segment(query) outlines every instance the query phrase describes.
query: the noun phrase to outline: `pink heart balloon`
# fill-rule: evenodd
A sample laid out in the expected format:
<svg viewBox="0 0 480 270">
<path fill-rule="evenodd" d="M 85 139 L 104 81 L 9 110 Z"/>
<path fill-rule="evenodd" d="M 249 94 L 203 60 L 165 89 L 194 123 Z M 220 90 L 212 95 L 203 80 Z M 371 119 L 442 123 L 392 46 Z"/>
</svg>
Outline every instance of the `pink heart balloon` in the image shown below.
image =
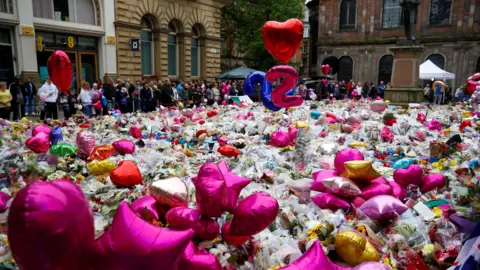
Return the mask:
<svg viewBox="0 0 480 270">
<path fill-rule="evenodd" d="M 218 167 L 225 181 L 227 189 L 227 211 L 233 213 L 237 205 L 237 201 L 242 189 L 246 187 L 250 183 L 250 179 L 241 177 L 236 175 L 232 173 L 228 165 L 224 160 L 218 163 Z"/>
<path fill-rule="evenodd" d="M 19 268 L 28 270 L 32 269 L 67 269 L 80 270 L 89 269 L 91 251 L 94 245 L 94 228 L 93 219 L 88 201 L 79 187 L 71 182 L 63 179 L 50 182 L 34 182 L 19 191 L 12 204 L 8 217 L 8 237 L 13 256 Z"/>
<path fill-rule="evenodd" d="M 346 148 L 337 153 L 337 154 L 334 161 L 334 165 L 336 170 L 339 175 L 343 173 L 345 170 L 344 163 L 349 161 L 360 160 L 364 160 L 364 156 L 359 150 L 351 148 Z"/>
<path fill-rule="evenodd" d="M 25 145 L 32 151 L 36 153 L 45 153 L 49 150 L 50 146 L 50 136 L 45 133 L 41 132 L 26 140 Z"/>
<path fill-rule="evenodd" d="M 270 142 L 273 146 L 281 148 L 289 146 L 291 143 L 290 137 L 288 133 L 284 131 L 279 131 L 276 131 L 272 134 Z"/>
<path fill-rule="evenodd" d="M 387 184 L 372 183 L 362 188 L 362 198 L 366 200 L 368 200 L 373 197 L 379 195 L 392 195 L 392 188 Z"/>
<path fill-rule="evenodd" d="M 322 74 L 328 75 L 330 70 L 330 65 L 326 64 L 327 65 L 322 65 L 321 68 L 322 72 L 324 73 Z"/>
<path fill-rule="evenodd" d="M 385 264 L 384 263 L 374 262 L 365 262 L 353 268 L 352 270 L 391 270 L 391 268 Z"/>
<path fill-rule="evenodd" d="M 217 165 L 213 163 L 205 163 L 200 169 L 197 177 L 191 178 L 196 188 L 196 192 L 195 192 L 198 210 L 204 215 L 211 217 L 220 217 L 227 207 L 228 201 L 226 184 L 222 174 Z"/>
<path fill-rule="evenodd" d="M 394 181 L 392 181 L 388 183 L 391 187 L 392 189 L 392 195 L 397 198 L 401 200 L 405 199 L 407 194 L 405 189 L 400 185 L 396 182 Z"/>
<path fill-rule="evenodd" d="M 116 152 L 120 154 L 120 155 L 133 154 L 135 150 L 135 145 L 132 141 L 128 140 L 120 140 L 115 142 L 111 145 L 115 148 Z"/>
<path fill-rule="evenodd" d="M 81 131 L 77 136 L 76 140 L 77 148 L 77 154 L 80 158 L 85 160 L 89 157 L 95 146 L 95 138 L 93 134 L 87 131 Z"/>
<path fill-rule="evenodd" d="M 183 256 L 179 261 L 176 269 L 181 270 L 185 269 L 192 270 L 219 270 L 223 269 L 222 267 L 214 255 L 206 251 L 197 249 L 192 241 L 191 241 L 186 248 L 183 254 Z"/>
<path fill-rule="evenodd" d="M 276 199 L 275 199 L 265 192 L 258 192 L 249 196 L 239 203 L 235 210 L 230 229 L 231 234 L 235 236 L 247 236 L 254 235 L 262 231 L 270 225 L 275 219 L 279 211 L 279 205 Z"/>
<path fill-rule="evenodd" d="M 322 209 L 328 209 L 332 210 L 343 209 L 347 210 L 350 206 L 350 204 L 344 200 L 332 194 L 325 193 L 321 193 L 311 198 L 314 203 L 319 207 Z"/>
<path fill-rule="evenodd" d="M 290 139 L 291 142 L 296 142 L 296 141 L 298 130 L 296 127 L 289 127 L 288 132 Z"/>
<path fill-rule="evenodd" d="M 177 231 L 159 227 L 151 224 L 137 216 L 127 203 L 121 202 L 118 207 L 111 228 L 100 237 L 96 242 L 96 269 L 113 270 L 125 270 L 132 269 L 155 270 L 166 269 L 165 267 L 174 267 L 180 260 L 185 250 L 190 243 L 193 236 L 193 231 L 189 230 Z"/>
<path fill-rule="evenodd" d="M 48 135 L 50 135 L 51 131 L 51 128 L 49 126 L 42 124 L 40 124 L 33 127 L 32 132 L 32 136 L 34 136 L 42 132 Z"/>
<path fill-rule="evenodd" d="M 442 174 L 430 174 L 426 176 L 425 176 L 423 180 L 424 183 L 421 187 L 421 192 L 424 193 L 431 191 L 437 188 L 440 188 L 444 186 L 446 182 L 445 176 Z"/>
<path fill-rule="evenodd" d="M 130 133 L 132 137 L 134 137 L 136 139 L 142 139 L 142 133 L 140 129 L 136 126 L 131 126 L 129 130 Z"/>
<path fill-rule="evenodd" d="M 373 220 L 378 220 L 382 221 L 386 220 L 390 220 L 400 215 L 406 211 L 408 207 L 404 205 L 401 201 L 396 198 L 389 195 L 379 195 L 370 199 L 360 207 L 360 210 Z"/>
<path fill-rule="evenodd" d="M 423 177 L 424 173 L 422 168 L 420 166 L 416 165 L 411 165 L 406 169 L 398 169 L 394 172 L 393 176 L 394 180 L 404 188 L 406 188 L 410 185 L 414 185 L 420 187 L 422 186 L 423 182 Z"/>
<path fill-rule="evenodd" d="M 279 269 L 286 270 L 307 270 L 312 269 L 335 270 L 348 270 L 352 268 L 337 265 L 332 262 L 325 254 L 323 250 L 322 246 L 319 241 L 315 241 L 309 249 L 299 258 L 289 265 Z"/>
<path fill-rule="evenodd" d="M 323 171 L 319 171 L 312 174 L 314 181 L 311 187 L 311 190 L 313 190 L 321 192 L 325 192 L 326 190 L 325 186 L 322 183 L 323 180 L 327 178 L 339 176 L 337 172 L 334 170 L 325 170 Z"/>
<path fill-rule="evenodd" d="M 179 230 L 184 230 L 191 229 L 195 231 L 195 237 L 204 240 L 212 240 L 216 238 L 219 234 L 220 230 L 218 223 L 214 220 L 206 217 L 202 217 L 199 211 L 195 209 L 191 209 L 186 207 L 180 206 L 181 207 L 176 207 L 167 212 L 165 217 L 167 222 L 172 229 Z"/>
</svg>

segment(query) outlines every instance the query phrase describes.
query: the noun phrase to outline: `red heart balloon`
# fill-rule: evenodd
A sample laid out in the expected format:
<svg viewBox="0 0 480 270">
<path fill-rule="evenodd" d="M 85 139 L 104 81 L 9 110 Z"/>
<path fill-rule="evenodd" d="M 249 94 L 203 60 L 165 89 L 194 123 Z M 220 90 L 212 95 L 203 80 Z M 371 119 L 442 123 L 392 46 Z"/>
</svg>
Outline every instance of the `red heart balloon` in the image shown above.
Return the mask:
<svg viewBox="0 0 480 270">
<path fill-rule="evenodd" d="M 118 167 L 111 172 L 110 176 L 112 183 L 118 186 L 127 187 L 133 186 L 142 183 L 142 176 L 136 164 L 128 160 L 124 160 L 119 163 Z"/>
<path fill-rule="evenodd" d="M 268 51 L 279 61 L 283 64 L 286 64 L 295 54 L 299 49 L 303 40 L 304 25 L 299 19 L 291 19 L 284 22 L 269 21 L 264 24 L 262 28 L 262 34 L 265 46 Z"/>
<path fill-rule="evenodd" d="M 328 75 L 330 70 L 330 65 L 328 64 L 324 65 L 322 65 L 321 68 L 322 72 L 326 75 Z"/>
<path fill-rule="evenodd" d="M 68 89 L 69 90 L 72 83 L 73 75 L 73 71 L 71 62 L 67 54 L 62 51 L 58 50 L 54 51 L 48 60 L 47 64 L 47 68 L 52 81 L 56 85 L 58 89 L 64 93 L 68 93 Z"/>
</svg>

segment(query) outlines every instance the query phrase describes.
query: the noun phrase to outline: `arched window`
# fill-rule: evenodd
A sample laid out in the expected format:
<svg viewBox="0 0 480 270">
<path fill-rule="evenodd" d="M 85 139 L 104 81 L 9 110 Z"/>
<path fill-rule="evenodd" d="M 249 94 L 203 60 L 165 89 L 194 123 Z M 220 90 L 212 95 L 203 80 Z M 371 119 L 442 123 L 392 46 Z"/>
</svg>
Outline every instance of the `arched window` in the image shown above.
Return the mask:
<svg viewBox="0 0 480 270">
<path fill-rule="evenodd" d="M 196 26 L 193 26 L 192 30 L 191 47 L 191 76 L 194 77 L 199 77 L 200 71 L 199 73 L 200 67 L 200 46 L 199 41 L 200 33 Z"/>
<path fill-rule="evenodd" d="M 450 24 L 450 17 L 452 0 L 431 0 L 430 16 L 429 21 L 430 21 L 430 25 L 446 25 Z"/>
<path fill-rule="evenodd" d="M 480 56 L 479 58 L 478 56 L 476 65 L 476 69 L 475 73 L 476 73 L 480 72 Z"/>
<path fill-rule="evenodd" d="M 168 76 L 178 76 L 178 50 L 177 33 L 177 29 L 171 21 L 168 26 Z"/>
<path fill-rule="evenodd" d="M 354 0 L 343 0 L 340 7 L 340 29 L 353 29 L 355 28 L 356 20 L 356 1 Z"/>
<path fill-rule="evenodd" d="M 96 9 L 92 0 L 68 0 L 70 1 L 62 0 L 32 0 L 34 15 L 34 17 L 50 19 L 62 21 L 86 24 L 97 25 Z"/>
<path fill-rule="evenodd" d="M 349 56 L 341 56 L 339 60 L 339 70 L 337 76 L 337 81 L 343 81 L 341 80 L 350 81 L 353 77 L 353 59 Z"/>
<path fill-rule="evenodd" d="M 392 55 L 385 55 L 380 59 L 379 63 L 378 80 L 378 84 L 382 81 L 386 84 L 390 82 L 391 80 L 392 71 L 393 65 L 393 61 L 394 59 Z"/>
<path fill-rule="evenodd" d="M 382 27 L 385 28 L 392 28 L 399 27 L 400 25 L 401 11 L 400 0 L 384 0 L 383 8 L 382 23 Z"/>
<path fill-rule="evenodd" d="M 446 68 L 445 67 L 445 58 L 440 54 L 432 54 L 428 56 L 427 60 L 429 60 L 435 64 L 437 66 L 442 69 Z"/>
<path fill-rule="evenodd" d="M 141 34 L 141 64 L 142 74 L 147 75 L 154 75 L 153 69 L 154 61 L 153 62 L 154 57 L 153 50 L 152 33 L 153 27 L 151 22 L 146 15 L 141 20 L 142 29 Z"/>
</svg>

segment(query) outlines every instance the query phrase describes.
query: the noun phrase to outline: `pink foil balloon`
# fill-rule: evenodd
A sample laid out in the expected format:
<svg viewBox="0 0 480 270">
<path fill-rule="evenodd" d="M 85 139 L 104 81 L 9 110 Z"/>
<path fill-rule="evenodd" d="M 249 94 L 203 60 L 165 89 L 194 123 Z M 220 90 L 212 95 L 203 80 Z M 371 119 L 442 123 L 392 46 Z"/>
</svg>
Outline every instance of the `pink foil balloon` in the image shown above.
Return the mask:
<svg viewBox="0 0 480 270">
<path fill-rule="evenodd" d="M 330 124 L 335 124 L 337 122 L 334 118 L 328 117 L 327 118 L 327 123 Z"/>
<path fill-rule="evenodd" d="M 291 142 L 296 142 L 296 141 L 298 130 L 296 127 L 289 127 L 288 132 L 290 139 Z"/>
<path fill-rule="evenodd" d="M 391 270 L 391 268 L 385 264 L 384 263 L 374 262 L 365 262 L 353 268 L 352 270 Z"/>
<path fill-rule="evenodd" d="M 362 198 L 366 200 L 368 200 L 373 197 L 379 195 L 392 195 L 392 189 L 389 184 L 384 184 L 372 183 L 362 188 Z"/>
<path fill-rule="evenodd" d="M 390 220 L 400 215 L 406 211 L 408 207 L 404 205 L 401 201 L 396 198 L 389 195 L 379 195 L 370 199 L 360 207 L 360 210 L 373 220 L 378 220 L 382 221 L 386 220 Z"/>
<path fill-rule="evenodd" d="M 342 150 L 336 155 L 334 162 L 334 165 L 336 170 L 339 175 L 343 173 L 345 170 L 344 163 L 349 161 L 360 160 L 364 160 L 364 156 L 359 150 L 351 148 L 347 148 Z"/>
<path fill-rule="evenodd" d="M 442 174 L 430 174 L 426 176 L 425 175 L 423 182 L 424 182 L 421 188 L 422 193 L 425 193 L 433 190 L 437 188 L 440 188 L 444 186 L 446 182 L 445 176 Z"/>
<path fill-rule="evenodd" d="M 274 132 L 271 137 L 271 141 L 270 141 L 273 146 L 281 148 L 291 145 L 291 142 L 289 134 L 287 132 L 278 130 Z"/>
<path fill-rule="evenodd" d="M 87 131 L 81 131 L 77 136 L 76 140 L 77 148 L 77 154 L 80 158 L 85 160 L 89 157 L 95 146 L 95 138 L 93 134 Z"/>
<path fill-rule="evenodd" d="M 192 270 L 223 270 L 220 264 L 214 255 L 206 251 L 197 249 L 191 240 L 184 252 L 182 257 L 179 261 L 176 269 L 181 270 L 185 269 Z"/>
<path fill-rule="evenodd" d="M 113 147 L 115 148 L 116 152 L 120 154 L 120 155 L 133 154 L 135 150 L 135 145 L 132 141 L 128 140 L 120 140 L 113 143 L 112 144 Z"/>
<path fill-rule="evenodd" d="M 410 185 L 414 185 L 420 187 L 422 186 L 423 182 L 423 177 L 424 175 L 423 170 L 420 166 L 416 165 L 411 165 L 405 169 L 398 169 L 394 172 L 393 176 L 394 180 L 404 188 L 406 188 Z"/>
<path fill-rule="evenodd" d="M 434 117 L 431 121 L 426 124 L 426 127 L 431 131 L 438 130 L 436 131 L 441 131 L 442 129 L 442 124 L 436 119 Z"/>
<path fill-rule="evenodd" d="M 322 183 L 323 180 L 327 178 L 339 176 L 337 172 L 334 170 L 325 170 L 323 171 L 319 171 L 312 174 L 314 181 L 311 187 L 311 190 L 313 190 L 321 192 L 325 192 L 326 190 L 325 186 Z"/>
<path fill-rule="evenodd" d="M 356 197 L 352 200 L 352 205 L 358 208 L 360 207 L 366 202 L 362 197 L 358 196 Z"/>
<path fill-rule="evenodd" d="M 239 120 L 246 120 L 247 119 L 247 115 L 243 114 L 238 114 L 236 118 Z"/>
<path fill-rule="evenodd" d="M 140 129 L 136 126 L 131 126 L 129 130 L 131 136 L 135 138 L 136 139 L 142 139 L 142 133 Z"/>
<path fill-rule="evenodd" d="M 229 138 L 221 137 L 217 139 L 218 142 L 220 146 L 223 146 L 227 144 L 229 140 L 227 139 Z"/>
<path fill-rule="evenodd" d="M 138 199 L 133 202 L 131 206 L 134 212 L 136 212 L 143 219 L 149 222 L 160 219 L 156 206 L 156 199 L 151 196 L 145 196 L 143 197 Z"/>
<path fill-rule="evenodd" d="M 377 178 L 371 181 L 370 183 L 384 184 L 388 184 L 388 182 L 384 177 L 381 177 Z"/>
<path fill-rule="evenodd" d="M 382 101 L 384 100 L 376 100 L 378 101 L 374 101 L 370 106 L 370 108 L 373 112 L 380 113 L 381 113 L 386 110 L 388 106 Z"/>
<path fill-rule="evenodd" d="M 5 193 L 0 191 L 0 212 L 4 212 L 7 208 L 7 203 L 11 198 L 11 196 Z"/>
<path fill-rule="evenodd" d="M 137 216 L 127 203 L 121 202 L 114 217 L 111 228 L 100 237 L 96 242 L 96 248 L 97 264 L 95 269 L 110 270 L 123 270 L 138 269 L 147 270 L 174 269 L 191 240 L 193 236 L 193 231 L 189 230 L 177 231 L 159 227 L 151 224 Z"/>
<path fill-rule="evenodd" d="M 239 246 L 243 244 L 251 238 L 251 236 L 233 236 L 230 232 L 231 221 L 232 220 L 228 221 L 223 225 L 221 229 L 223 238 L 229 245 Z"/>
<path fill-rule="evenodd" d="M 392 190 L 392 196 L 393 196 L 401 200 L 403 200 L 406 196 L 407 194 L 405 189 L 400 185 L 397 182 L 393 181 L 392 181 L 388 183 L 391 186 Z"/>
<path fill-rule="evenodd" d="M 302 105 L 303 101 L 302 96 L 287 96 L 286 93 L 292 89 L 296 84 L 298 80 L 298 76 L 297 72 L 294 68 L 290 66 L 283 65 L 281 66 L 275 66 L 269 70 L 266 74 L 266 79 L 271 83 L 275 82 L 281 78 L 285 78 L 280 84 L 276 86 L 272 93 L 271 99 L 275 106 L 283 108 L 288 108 Z"/>
<path fill-rule="evenodd" d="M 341 176 L 337 176 L 333 177 L 327 178 L 322 181 L 322 183 L 325 187 L 327 192 L 333 194 L 343 197 L 353 197 L 361 195 L 362 193 L 360 189 L 357 185 L 356 183 L 349 179 L 345 178 Z"/>
<path fill-rule="evenodd" d="M 349 134 L 353 132 L 354 131 L 353 127 L 347 124 L 343 124 L 341 127 L 343 132 Z"/>
<path fill-rule="evenodd" d="M 227 187 L 223 176 L 217 165 L 213 163 L 205 163 L 200 169 L 197 177 L 191 178 L 196 188 L 196 192 L 195 192 L 198 210 L 203 214 L 209 217 L 220 217 L 226 209 L 228 204 Z"/>
<path fill-rule="evenodd" d="M 236 175 L 232 173 L 228 165 L 225 161 L 218 162 L 218 167 L 225 181 L 227 189 L 227 211 L 233 213 L 237 205 L 237 201 L 242 189 L 246 187 L 251 182 L 250 179 L 241 177 Z"/>
<path fill-rule="evenodd" d="M 348 270 L 352 268 L 346 267 L 335 264 L 326 256 L 320 243 L 320 241 L 315 241 L 305 253 L 299 258 L 289 265 L 280 269 L 285 270 L 313 270 L 317 269 L 328 270 Z"/>
<path fill-rule="evenodd" d="M 50 146 L 50 138 L 48 134 L 41 132 L 26 140 L 25 145 L 32 151 L 36 153 L 45 153 L 49 150 Z"/>
<path fill-rule="evenodd" d="M 350 206 L 350 204 L 344 200 L 332 194 L 325 193 L 321 193 L 311 198 L 312 200 L 319 208 L 324 209 L 336 210 L 339 209 L 348 209 Z"/>
<path fill-rule="evenodd" d="M 394 135 L 389 128 L 385 126 L 382 130 L 381 133 L 381 138 L 383 142 L 385 142 L 392 143 L 394 139 Z"/>
<path fill-rule="evenodd" d="M 231 234 L 235 236 L 247 236 L 254 235 L 262 231 L 270 225 L 275 219 L 279 211 L 279 205 L 276 199 L 275 199 L 265 192 L 258 192 L 249 196 L 239 203 L 234 213 L 230 229 Z"/>
<path fill-rule="evenodd" d="M 49 182 L 34 182 L 19 191 L 12 203 L 8 217 L 8 237 L 14 258 L 20 269 L 32 270 L 45 269 L 64 269 L 83 270 L 89 268 L 90 258 L 94 243 L 94 224 L 89 204 L 84 194 L 78 186 L 69 181 L 60 180 Z"/>
<path fill-rule="evenodd" d="M 32 136 L 38 135 L 37 134 L 42 132 L 48 135 L 50 135 L 51 131 L 51 128 L 46 125 L 42 124 L 41 124 L 34 126 L 32 130 Z"/>
<path fill-rule="evenodd" d="M 199 211 L 195 209 L 191 209 L 186 207 L 180 206 L 182 207 L 175 207 L 168 211 L 165 217 L 167 222 L 172 229 L 179 230 L 184 230 L 191 229 L 195 231 L 195 237 L 204 240 L 212 240 L 216 238 L 219 234 L 220 230 L 218 223 L 214 220 L 206 217 L 202 217 Z"/>
</svg>

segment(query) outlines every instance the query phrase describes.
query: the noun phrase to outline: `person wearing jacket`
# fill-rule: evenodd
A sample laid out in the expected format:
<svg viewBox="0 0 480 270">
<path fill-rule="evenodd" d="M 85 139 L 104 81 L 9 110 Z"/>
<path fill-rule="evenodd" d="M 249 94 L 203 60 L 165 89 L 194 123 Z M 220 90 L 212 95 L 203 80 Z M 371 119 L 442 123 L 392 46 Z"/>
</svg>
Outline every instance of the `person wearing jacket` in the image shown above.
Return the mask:
<svg viewBox="0 0 480 270">
<path fill-rule="evenodd" d="M 25 104 L 25 93 L 24 85 L 22 84 L 19 76 L 15 76 L 15 82 L 10 85 L 9 89 L 12 96 L 11 107 L 13 114 L 12 120 L 14 121 L 24 117 L 25 115 L 25 108 L 24 104 Z M 20 111 L 20 116 L 19 114 Z"/>
<path fill-rule="evenodd" d="M 58 92 L 59 92 L 57 88 L 52 82 L 49 76 L 47 76 L 44 84 L 38 91 L 39 97 L 43 92 L 46 96 L 45 102 L 46 118 L 51 118 L 55 120 L 59 119 L 58 118 L 57 104 Z"/>
<path fill-rule="evenodd" d="M 82 85 L 82 87 L 79 98 L 81 100 L 81 104 L 83 109 L 84 115 L 88 117 L 89 115 L 90 117 L 92 109 L 92 105 L 91 90 L 90 85 L 88 82 L 84 82 Z"/>
<path fill-rule="evenodd" d="M 189 86 L 188 83 L 184 85 L 186 86 L 180 88 L 177 86 L 179 96 L 183 104 L 186 106 L 188 105 L 189 97 L 189 89 L 188 91 Z"/>
<path fill-rule="evenodd" d="M 108 111 L 110 111 L 114 110 L 115 100 L 116 90 L 114 86 L 114 80 L 110 78 L 107 83 L 103 84 L 103 94 L 107 100 L 107 105 Z"/>
<path fill-rule="evenodd" d="M 161 95 L 160 93 L 159 101 L 162 106 L 168 107 L 173 105 L 174 97 L 174 93 L 171 85 L 170 80 L 167 79 L 162 86 L 160 90 L 161 90 Z"/>
<path fill-rule="evenodd" d="M 143 112 L 148 112 L 149 106 L 153 98 L 153 91 L 149 84 L 147 83 L 145 83 L 143 88 L 141 89 L 140 94 L 140 98 L 141 108 Z"/>
<path fill-rule="evenodd" d="M 34 108 L 35 98 L 37 91 L 35 84 L 32 82 L 32 78 L 28 76 L 27 80 L 28 81 L 24 83 L 25 94 L 24 92 L 25 106 L 25 115 L 27 116 L 30 114 L 34 115 Z"/>
</svg>

